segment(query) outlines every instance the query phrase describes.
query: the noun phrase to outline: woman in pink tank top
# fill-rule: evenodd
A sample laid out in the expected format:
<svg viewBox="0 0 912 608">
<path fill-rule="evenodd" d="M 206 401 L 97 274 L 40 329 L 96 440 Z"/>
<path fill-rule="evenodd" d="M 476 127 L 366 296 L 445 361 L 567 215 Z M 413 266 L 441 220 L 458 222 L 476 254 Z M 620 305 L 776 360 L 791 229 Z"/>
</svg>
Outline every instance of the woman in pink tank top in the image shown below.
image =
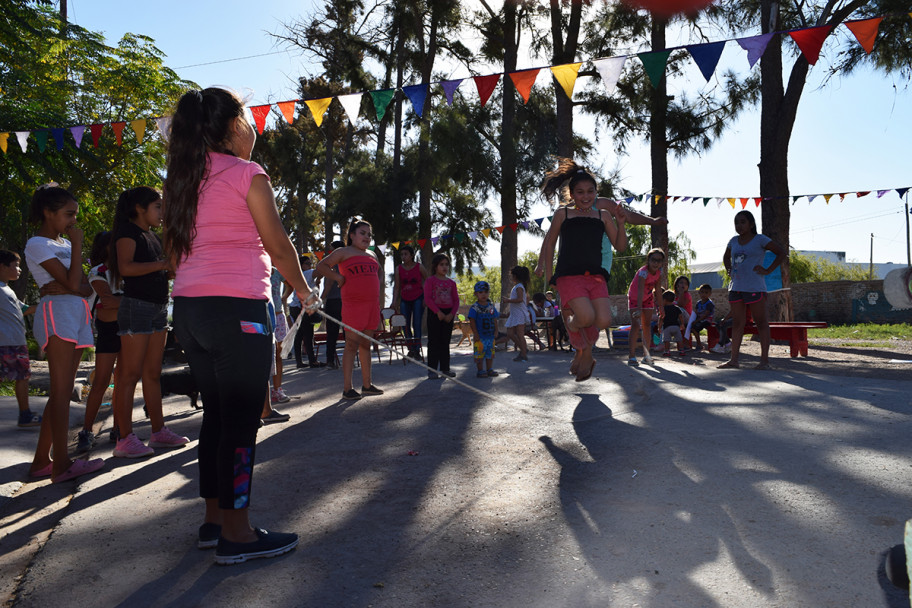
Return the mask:
<svg viewBox="0 0 912 608">
<path fill-rule="evenodd" d="M 424 294 L 423 285 L 428 276 L 428 271 L 423 265 L 416 262 L 414 258 L 414 249 L 409 245 L 400 247 L 399 252 L 402 263 L 397 269 L 394 280 L 393 300 L 393 308 L 406 318 L 405 332 L 406 338 L 410 340 L 410 347 L 407 356 L 423 360 L 421 352 L 422 327 L 424 304 Z"/>
<path fill-rule="evenodd" d="M 368 250 L 372 237 L 370 223 L 355 219 L 348 229 L 347 246 L 335 250 L 318 264 L 316 274 L 333 280 L 340 286 L 342 301 L 342 323 L 371 337 L 380 325 L 379 293 L 379 264 L 375 254 Z M 363 395 L 380 395 L 384 392 L 371 384 L 371 363 L 370 342 L 352 331 L 345 331 L 345 348 L 342 361 L 343 375 L 343 399 L 359 400 Z M 352 376 L 356 352 L 361 364 L 362 384 L 361 394 L 352 387 Z M 332 269 L 338 264 L 338 273 Z"/>
</svg>

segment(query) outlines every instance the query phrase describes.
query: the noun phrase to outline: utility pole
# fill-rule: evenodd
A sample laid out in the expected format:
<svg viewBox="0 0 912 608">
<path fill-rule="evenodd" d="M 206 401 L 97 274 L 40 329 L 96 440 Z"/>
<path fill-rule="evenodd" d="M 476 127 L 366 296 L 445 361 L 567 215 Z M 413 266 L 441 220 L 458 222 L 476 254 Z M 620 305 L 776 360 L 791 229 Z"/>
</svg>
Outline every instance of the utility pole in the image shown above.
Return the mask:
<svg viewBox="0 0 912 608">
<path fill-rule="evenodd" d="M 60 17 L 62 22 L 66 23 L 68 18 L 67 13 L 67 0 L 60 0 Z"/>
<path fill-rule="evenodd" d="M 870 250 L 869 273 L 869 280 L 873 280 L 873 243 L 874 235 L 875 234 L 871 233 Z"/>
</svg>

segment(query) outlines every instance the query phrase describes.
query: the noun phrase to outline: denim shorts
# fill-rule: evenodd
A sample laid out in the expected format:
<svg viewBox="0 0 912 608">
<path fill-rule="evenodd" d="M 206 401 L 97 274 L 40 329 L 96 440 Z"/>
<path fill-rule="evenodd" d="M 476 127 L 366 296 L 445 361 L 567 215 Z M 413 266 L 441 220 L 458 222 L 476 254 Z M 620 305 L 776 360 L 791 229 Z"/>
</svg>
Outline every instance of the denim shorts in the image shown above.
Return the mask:
<svg viewBox="0 0 912 608">
<path fill-rule="evenodd" d="M 118 336 L 137 334 L 153 334 L 167 329 L 167 304 L 159 304 L 124 296 L 120 304 L 117 321 L 119 326 Z"/>
</svg>

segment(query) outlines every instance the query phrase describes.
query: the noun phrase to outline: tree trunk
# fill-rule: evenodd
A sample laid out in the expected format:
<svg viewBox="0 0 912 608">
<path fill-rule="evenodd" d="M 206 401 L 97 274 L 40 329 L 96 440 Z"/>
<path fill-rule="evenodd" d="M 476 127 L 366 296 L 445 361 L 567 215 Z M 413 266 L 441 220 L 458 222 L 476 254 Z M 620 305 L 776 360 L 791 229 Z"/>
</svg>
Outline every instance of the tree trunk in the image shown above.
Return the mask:
<svg viewBox="0 0 912 608">
<path fill-rule="evenodd" d="M 425 239 L 424 247 L 420 247 L 422 255 L 422 262 L 429 269 L 433 253 L 433 245 L 431 241 L 432 222 L 431 207 L 431 176 L 426 172 L 421 172 L 418 178 L 419 218 L 419 239 Z M 427 48 L 421 70 L 422 84 L 426 85 L 430 83 L 438 45 L 436 40 L 441 16 L 434 10 L 431 15 L 431 20 L 428 44 L 421 47 Z M 419 122 L 418 166 L 428 166 L 430 151 L 429 116 L 431 109 L 431 95 L 426 95 L 422 111 L 422 117 Z"/>
<path fill-rule="evenodd" d="M 650 198 L 650 213 L 652 217 L 663 217 L 667 215 L 668 170 L 667 117 L 667 83 L 664 74 L 658 86 L 653 89 L 650 117 L 650 147 L 652 194 Z M 651 24 L 651 47 L 653 51 L 665 50 L 666 41 L 666 20 L 653 17 Z M 666 225 L 653 225 L 650 229 L 652 247 L 668 252 L 668 231 Z M 663 266 L 663 272 L 667 279 L 668 260 L 666 256 Z"/>
<path fill-rule="evenodd" d="M 790 192 L 788 178 L 788 151 L 798 106 L 808 72 L 808 64 L 802 55 L 797 57 L 790 74 L 788 88 L 784 88 L 781 37 L 778 33 L 770 41 L 761 59 L 761 108 L 760 161 L 759 166 L 760 182 L 762 233 L 769 237 L 783 248 L 787 254 L 781 264 L 783 291 L 770 294 L 768 306 L 769 318 L 773 321 L 788 321 L 793 319 L 788 254 L 790 247 Z M 761 28 L 764 33 L 779 30 L 778 10 L 780 5 L 777 0 L 761 0 Z"/>
<path fill-rule="evenodd" d="M 578 45 L 582 8 L 583 3 L 579 0 L 572 0 L 570 7 L 570 15 L 566 36 L 563 36 L 562 23 L 561 0 L 550 0 L 550 10 L 553 54 L 552 59 L 552 65 L 561 65 L 574 62 Z M 557 135 L 556 150 L 558 157 L 572 158 L 574 154 L 573 139 L 573 101 L 568 98 L 559 82 L 552 76 L 552 85 L 555 91 L 556 105 Z M 512 4 L 508 1 L 505 5 Z"/>
<path fill-rule="evenodd" d="M 508 297 L 511 283 L 510 270 L 517 265 L 518 257 L 518 235 L 516 230 L 511 230 L 509 226 L 517 222 L 517 187 L 515 141 L 515 127 L 516 97 L 515 88 L 511 79 L 503 78 L 503 107 L 500 148 L 501 164 L 501 201 L 502 223 L 506 227 L 502 233 L 501 248 L 501 297 Z M 515 71 L 517 63 L 518 49 L 518 28 L 516 4 L 507 0 L 504 4 L 504 64 L 505 72 Z"/>
</svg>

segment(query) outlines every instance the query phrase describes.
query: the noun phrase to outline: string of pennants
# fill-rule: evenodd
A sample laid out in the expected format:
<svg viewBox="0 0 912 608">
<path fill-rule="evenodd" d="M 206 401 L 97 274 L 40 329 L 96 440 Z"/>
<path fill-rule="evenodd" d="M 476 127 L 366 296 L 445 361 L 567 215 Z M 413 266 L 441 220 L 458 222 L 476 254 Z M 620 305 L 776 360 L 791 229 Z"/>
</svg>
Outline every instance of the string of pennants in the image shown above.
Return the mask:
<svg viewBox="0 0 912 608">
<path fill-rule="evenodd" d="M 789 34 L 811 66 L 817 63 L 822 45 L 833 29 L 829 24 L 713 42 L 679 46 L 657 51 L 636 53 L 653 85 L 657 86 L 664 75 L 667 61 L 673 51 L 683 49 L 688 51 L 707 81 L 712 77 L 727 42 L 734 41 L 746 52 L 750 69 L 759 61 L 772 37 L 777 34 Z M 338 99 L 352 124 L 357 121 L 365 93 L 369 96 L 378 121 L 382 120 L 398 89 L 384 89 L 317 99 L 298 99 L 248 107 L 261 134 L 273 104 L 289 124 L 293 122 L 296 105 L 303 100 L 318 127 L 322 125 L 323 117 L 333 99 Z M 27 150 L 29 137 L 33 136 L 42 153 L 52 136 L 58 151 L 63 149 L 66 131 L 70 132 L 76 147 L 80 148 L 87 128 L 96 149 L 106 126 L 113 130 L 117 146 L 122 145 L 125 128 L 129 124 L 139 144 L 143 141 L 147 126 L 146 118 L 137 120 L 7 132 L 0 132 L 0 150 L 7 154 L 11 134 L 15 136 L 23 153 Z M 534 82 L 543 67 L 507 73 L 498 73 L 473 77 L 482 107 L 487 103 L 502 75 L 508 75 L 526 104 Z M 443 89 L 448 105 L 452 105 L 456 90 L 466 78 L 401 87 L 420 119 L 431 84 L 439 84 Z M 866 52 L 871 53 L 883 16 L 843 22 Z M 613 94 L 629 55 L 592 60 L 609 95 Z M 571 100 L 582 62 L 547 67 Z M 165 138 L 170 124 L 170 116 L 151 118 Z"/>
<path fill-rule="evenodd" d="M 388 251 L 397 250 L 406 245 L 417 246 L 422 249 L 430 239 L 433 248 L 449 238 L 461 244 L 467 237 L 473 241 L 490 237 L 493 230 L 502 235 L 506 229 L 516 231 L 521 227 L 529 230 L 534 222 L 541 229 L 543 222 L 552 220 L 553 216 L 519 221 L 514 223 L 481 229 L 464 233 L 458 233 L 436 236 L 429 239 L 416 239 L 399 241 L 372 246 L 371 249 L 377 250 L 386 255 Z M 772 197 L 721 197 L 679 196 L 667 196 L 670 203 L 701 203 L 705 206 L 714 201 L 719 207 L 726 202 L 734 209 L 740 203 L 742 209 L 747 207 L 748 203 L 753 202 L 758 206 L 765 200 L 772 200 Z M 894 190 L 901 200 L 912 187 L 903 187 L 878 190 L 819 194 L 806 194 L 791 196 L 792 204 L 797 203 L 800 198 L 807 198 L 810 203 L 820 196 L 829 204 L 831 197 L 838 196 L 841 203 L 847 196 L 852 195 L 859 199 L 876 192 L 877 199 Z M 657 204 L 662 196 L 650 194 L 642 194 L 614 201 L 618 204 L 630 204 L 634 202 L 647 202 Z M 309 255 L 315 255 L 319 261 L 332 251 L 316 251 Z"/>
</svg>

